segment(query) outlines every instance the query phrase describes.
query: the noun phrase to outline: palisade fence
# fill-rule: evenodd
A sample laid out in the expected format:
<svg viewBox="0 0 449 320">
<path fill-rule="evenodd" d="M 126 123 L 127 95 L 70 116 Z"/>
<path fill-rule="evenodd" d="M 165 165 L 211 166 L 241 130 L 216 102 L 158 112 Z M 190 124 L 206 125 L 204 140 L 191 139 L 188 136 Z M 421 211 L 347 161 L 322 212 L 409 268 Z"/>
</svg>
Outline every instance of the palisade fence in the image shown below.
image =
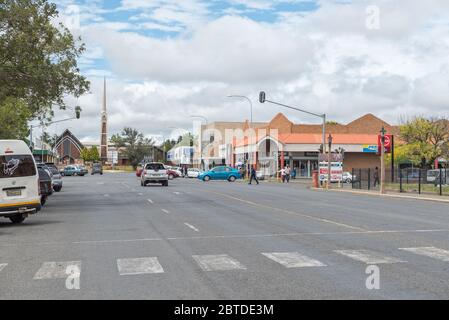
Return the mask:
<svg viewBox="0 0 449 320">
<path fill-rule="evenodd" d="M 389 168 L 386 171 L 386 191 L 405 193 L 423 194 L 432 195 L 449 196 L 449 169 L 440 169 L 432 170 L 412 168 L 401 169 L 397 167 L 394 171 Z M 369 168 L 367 169 L 353 169 L 352 174 L 352 188 L 362 190 L 379 190 L 380 186 L 375 179 L 375 168 Z M 379 180 L 380 178 L 380 168 L 379 170 Z"/>
</svg>

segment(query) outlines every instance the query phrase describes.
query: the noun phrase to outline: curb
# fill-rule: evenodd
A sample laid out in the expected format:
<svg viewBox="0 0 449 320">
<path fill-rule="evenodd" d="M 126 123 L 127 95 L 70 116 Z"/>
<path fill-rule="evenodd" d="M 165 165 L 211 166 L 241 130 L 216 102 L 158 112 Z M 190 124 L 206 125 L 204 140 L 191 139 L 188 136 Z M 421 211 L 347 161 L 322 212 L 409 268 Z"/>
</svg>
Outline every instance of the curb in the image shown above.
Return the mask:
<svg viewBox="0 0 449 320">
<path fill-rule="evenodd" d="M 412 196 L 403 195 L 389 194 L 383 194 L 383 195 L 375 193 L 369 192 L 357 191 L 351 190 L 347 190 L 329 189 L 329 190 L 318 188 L 313 188 L 312 186 L 311 190 L 316 191 L 320 191 L 324 192 L 328 191 L 335 192 L 349 193 L 363 195 L 374 196 L 379 197 L 394 198 L 411 199 L 416 200 L 429 201 L 443 203 L 448 203 L 449 205 L 449 200 L 433 198 L 424 197 Z"/>
</svg>

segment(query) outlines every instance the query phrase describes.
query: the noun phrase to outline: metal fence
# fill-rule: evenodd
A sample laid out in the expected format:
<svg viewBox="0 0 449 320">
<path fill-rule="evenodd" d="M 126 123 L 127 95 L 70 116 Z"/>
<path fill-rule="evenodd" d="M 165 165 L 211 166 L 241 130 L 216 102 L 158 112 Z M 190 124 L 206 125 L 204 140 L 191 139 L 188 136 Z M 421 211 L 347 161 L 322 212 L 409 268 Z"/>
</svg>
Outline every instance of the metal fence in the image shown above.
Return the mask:
<svg viewBox="0 0 449 320">
<path fill-rule="evenodd" d="M 412 168 L 400 169 L 398 168 L 394 170 L 386 170 L 386 174 L 385 185 L 386 191 L 405 193 L 426 194 L 432 195 L 449 196 L 449 169 L 443 169 L 431 170 Z M 369 168 L 367 169 L 353 169 L 352 174 L 352 189 L 369 190 L 380 190 L 380 169 L 378 170 Z"/>
</svg>

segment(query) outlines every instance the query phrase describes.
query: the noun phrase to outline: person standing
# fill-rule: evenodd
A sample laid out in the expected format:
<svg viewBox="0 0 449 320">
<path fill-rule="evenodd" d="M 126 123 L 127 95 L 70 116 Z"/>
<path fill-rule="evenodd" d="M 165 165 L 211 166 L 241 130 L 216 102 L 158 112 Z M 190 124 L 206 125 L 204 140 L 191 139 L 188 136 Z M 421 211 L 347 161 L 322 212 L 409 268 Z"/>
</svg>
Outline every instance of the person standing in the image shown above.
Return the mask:
<svg viewBox="0 0 449 320">
<path fill-rule="evenodd" d="M 379 169 L 380 168 L 376 167 L 374 173 L 374 187 L 377 187 L 375 186 L 380 185 L 380 182 Z"/>
<path fill-rule="evenodd" d="M 257 185 L 259 185 L 259 182 L 257 177 L 257 173 L 254 167 L 252 166 L 251 165 L 251 169 L 249 185 L 251 185 L 254 178 L 255 182 L 256 180 Z"/>
<path fill-rule="evenodd" d="M 282 168 L 280 171 L 281 175 L 282 183 L 285 183 L 286 179 L 286 173 L 285 168 Z"/>
</svg>

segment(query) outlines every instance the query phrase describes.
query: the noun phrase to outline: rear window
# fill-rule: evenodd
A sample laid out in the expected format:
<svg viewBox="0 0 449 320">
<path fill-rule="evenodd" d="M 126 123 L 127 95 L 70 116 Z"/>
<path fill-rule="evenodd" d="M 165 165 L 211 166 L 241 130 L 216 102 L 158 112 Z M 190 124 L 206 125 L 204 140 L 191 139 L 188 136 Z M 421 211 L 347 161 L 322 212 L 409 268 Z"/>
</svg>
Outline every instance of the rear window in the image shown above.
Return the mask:
<svg viewBox="0 0 449 320">
<path fill-rule="evenodd" d="M 59 171 L 54 167 L 48 167 L 51 173 L 54 174 L 59 174 Z"/>
<path fill-rule="evenodd" d="M 2 155 L 0 158 L 0 178 L 16 178 L 21 177 L 36 176 L 36 170 L 35 166 L 34 161 L 31 155 Z"/>
<path fill-rule="evenodd" d="M 155 170 L 153 171 L 165 170 L 164 166 L 161 164 L 147 164 L 146 166 L 146 170 Z"/>
</svg>

